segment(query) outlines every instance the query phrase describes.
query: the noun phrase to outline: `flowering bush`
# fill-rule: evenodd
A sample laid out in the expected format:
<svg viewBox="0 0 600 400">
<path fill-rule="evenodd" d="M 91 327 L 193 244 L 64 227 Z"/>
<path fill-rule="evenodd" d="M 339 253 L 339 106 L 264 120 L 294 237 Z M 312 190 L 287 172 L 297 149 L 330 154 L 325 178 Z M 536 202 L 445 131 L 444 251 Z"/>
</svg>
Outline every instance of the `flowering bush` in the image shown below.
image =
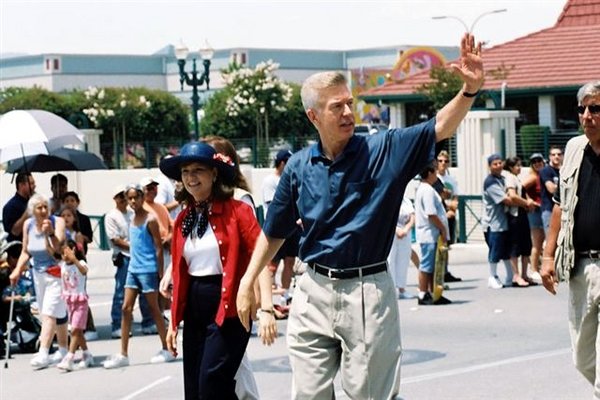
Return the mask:
<svg viewBox="0 0 600 400">
<path fill-rule="evenodd" d="M 285 112 L 287 103 L 292 99 L 292 88 L 287 84 L 275 76 L 274 73 L 280 65 L 270 60 L 269 61 L 258 63 L 254 70 L 247 68 L 233 68 L 229 71 L 223 74 L 225 84 L 231 89 L 230 96 L 227 100 L 226 105 L 226 110 L 229 116 L 235 117 L 245 113 L 250 114 L 256 117 L 260 115 L 267 115 L 274 111 L 277 112 Z"/>
</svg>

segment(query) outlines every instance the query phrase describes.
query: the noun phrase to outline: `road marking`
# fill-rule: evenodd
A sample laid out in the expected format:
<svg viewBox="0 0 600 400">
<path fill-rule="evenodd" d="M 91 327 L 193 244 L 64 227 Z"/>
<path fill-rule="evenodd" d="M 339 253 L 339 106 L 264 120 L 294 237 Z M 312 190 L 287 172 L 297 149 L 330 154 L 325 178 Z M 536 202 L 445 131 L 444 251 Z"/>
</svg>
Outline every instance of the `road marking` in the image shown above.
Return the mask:
<svg viewBox="0 0 600 400">
<path fill-rule="evenodd" d="M 524 362 L 539 359 L 552 357 L 572 353 L 570 348 L 563 349 L 533 354 L 511 358 L 494 362 L 467 367 L 444 371 L 407 378 L 401 379 L 401 385 L 420 382 L 472 372 L 496 367 L 511 364 Z M 340 400 L 349 399 L 341 387 L 335 391 L 335 398 Z"/>
<path fill-rule="evenodd" d="M 119 400 L 130 400 L 134 398 L 140 394 L 156 386 L 165 382 L 170 379 L 171 379 L 171 376 L 166 376 L 162 378 L 138 390 L 134 392 L 129 395 L 122 398 Z"/>
<path fill-rule="evenodd" d="M 493 362 L 449 370 L 439 372 L 401 379 L 401 385 L 420 382 L 435 379 L 457 375 L 511 364 L 520 363 L 533 360 L 552 357 L 571 353 L 571 348 L 566 348 L 557 350 L 521 356 Z"/>
</svg>

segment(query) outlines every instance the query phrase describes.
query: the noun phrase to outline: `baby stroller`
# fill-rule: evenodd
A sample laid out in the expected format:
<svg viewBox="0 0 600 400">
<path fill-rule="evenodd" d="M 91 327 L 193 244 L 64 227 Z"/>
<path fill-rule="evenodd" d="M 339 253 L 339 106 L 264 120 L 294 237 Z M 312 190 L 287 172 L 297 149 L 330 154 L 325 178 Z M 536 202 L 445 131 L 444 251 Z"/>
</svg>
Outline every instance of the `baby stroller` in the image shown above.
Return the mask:
<svg viewBox="0 0 600 400">
<path fill-rule="evenodd" d="M 6 331 L 10 333 L 10 343 L 18 346 L 19 350 L 26 353 L 37 352 L 40 344 L 39 340 L 41 329 L 41 323 L 37 317 L 35 317 L 31 311 L 30 300 L 33 298 L 26 294 L 22 301 L 14 301 L 12 321 L 7 321 Z M 21 279 L 14 292 L 10 286 L 4 290 L 3 297 L 8 295 L 28 293 L 28 283 L 26 278 Z M 8 335 L 5 332 L 4 336 Z M 11 324 L 8 330 L 9 324 Z"/>
<path fill-rule="evenodd" d="M 17 304 L 15 301 L 14 309 L 14 313 L 11 330 L 10 331 L 10 342 L 17 345 L 20 351 L 24 353 L 33 353 L 39 351 L 40 342 L 41 322 L 32 314 L 29 303 L 25 303 Z"/>
</svg>

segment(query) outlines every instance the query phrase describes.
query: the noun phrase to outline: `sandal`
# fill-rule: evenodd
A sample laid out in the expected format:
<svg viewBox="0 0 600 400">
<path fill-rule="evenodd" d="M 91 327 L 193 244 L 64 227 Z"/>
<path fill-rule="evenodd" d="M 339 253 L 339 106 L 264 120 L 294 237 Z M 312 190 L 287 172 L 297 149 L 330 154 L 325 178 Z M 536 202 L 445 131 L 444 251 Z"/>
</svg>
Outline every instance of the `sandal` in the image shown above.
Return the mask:
<svg viewBox="0 0 600 400">
<path fill-rule="evenodd" d="M 288 306 L 274 305 L 274 315 L 275 319 L 280 320 L 287 319 L 288 317 L 289 312 L 289 308 Z"/>
</svg>

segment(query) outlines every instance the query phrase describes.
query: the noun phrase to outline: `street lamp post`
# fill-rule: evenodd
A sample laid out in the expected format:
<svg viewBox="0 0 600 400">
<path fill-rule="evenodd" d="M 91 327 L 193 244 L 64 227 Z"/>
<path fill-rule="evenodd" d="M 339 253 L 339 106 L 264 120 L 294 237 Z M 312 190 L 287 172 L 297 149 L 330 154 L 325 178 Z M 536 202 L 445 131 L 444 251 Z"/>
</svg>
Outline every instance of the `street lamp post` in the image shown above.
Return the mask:
<svg viewBox="0 0 600 400">
<path fill-rule="evenodd" d="M 196 66 L 196 57 L 193 58 L 191 77 L 189 75 L 185 70 L 186 59 L 187 59 L 190 50 L 182 43 L 179 44 L 175 50 L 175 54 L 178 61 L 181 88 L 182 92 L 185 84 L 192 87 L 192 103 L 195 141 L 199 138 L 199 122 L 198 120 L 199 100 L 198 88 L 206 83 L 206 90 L 209 90 L 209 79 L 211 60 L 214 54 L 214 51 L 206 41 L 205 48 L 199 50 L 199 54 L 203 62 L 204 70 L 198 77 L 199 72 Z"/>
<path fill-rule="evenodd" d="M 481 14 L 475 19 L 469 28 L 465 22 L 460 18 L 456 16 L 449 15 L 435 16 L 431 18 L 434 19 L 439 20 L 444 19 L 454 19 L 461 23 L 467 33 L 473 33 L 474 28 L 478 21 L 485 16 L 498 13 L 502 13 L 507 11 L 507 9 L 498 9 L 496 10 L 489 11 Z"/>
</svg>

